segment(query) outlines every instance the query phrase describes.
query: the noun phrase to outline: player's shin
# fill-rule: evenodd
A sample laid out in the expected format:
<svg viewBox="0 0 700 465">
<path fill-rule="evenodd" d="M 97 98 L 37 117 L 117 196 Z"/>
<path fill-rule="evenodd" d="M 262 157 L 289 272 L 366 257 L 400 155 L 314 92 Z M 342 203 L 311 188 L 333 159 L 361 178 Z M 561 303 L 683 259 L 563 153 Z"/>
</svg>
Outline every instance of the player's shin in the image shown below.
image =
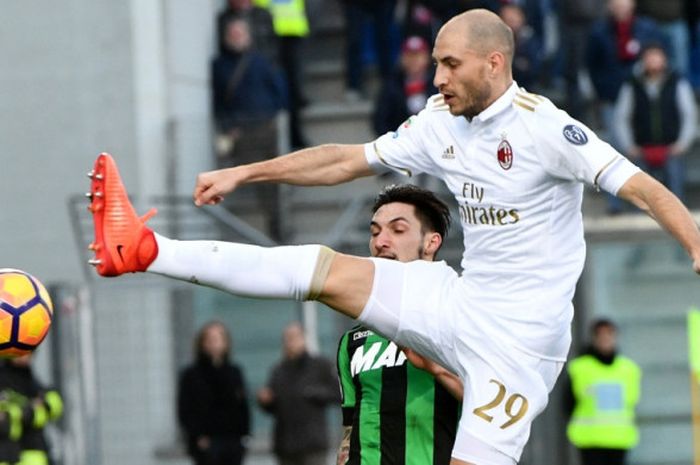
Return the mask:
<svg viewBox="0 0 700 465">
<path fill-rule="evenodd" d="M 319 245 L 285 246 L 268 248 L 253 245 L 214 241 L 182 241 L 172 240 L 156 234 L 159 254 L 146 271 L 219 289 L 237 295 L 247 297 L 280 298 L 303 300 L 310 300 L 318 297 L 328 274 L 334 253 L 331 249 Z"/>
</svg>

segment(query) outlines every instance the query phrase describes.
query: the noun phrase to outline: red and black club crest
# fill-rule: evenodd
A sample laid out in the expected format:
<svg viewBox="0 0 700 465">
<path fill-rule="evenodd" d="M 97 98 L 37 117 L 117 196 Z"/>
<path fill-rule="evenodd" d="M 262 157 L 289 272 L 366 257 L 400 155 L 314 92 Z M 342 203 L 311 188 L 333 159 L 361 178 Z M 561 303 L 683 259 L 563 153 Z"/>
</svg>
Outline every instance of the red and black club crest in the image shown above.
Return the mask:
<svg viewBox="0 0 700 465">
<path fill-rule="evenodd" d="M 514 156 L 512 148 L 508 141 L 504 137 L 498 147 L 497 152 L 497 156 L 499 164 L 504 170 L 509 170 L 513 163 L 513 156 Z"/>
</svg>

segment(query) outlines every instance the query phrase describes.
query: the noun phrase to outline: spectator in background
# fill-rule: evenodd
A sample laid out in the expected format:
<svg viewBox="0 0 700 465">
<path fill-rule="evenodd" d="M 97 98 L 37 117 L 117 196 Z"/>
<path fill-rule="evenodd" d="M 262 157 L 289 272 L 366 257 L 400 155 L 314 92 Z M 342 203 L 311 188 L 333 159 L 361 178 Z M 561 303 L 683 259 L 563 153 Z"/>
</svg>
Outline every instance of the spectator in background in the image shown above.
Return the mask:
<svg viewBox="0 0 700 465">
<path fill-rule="evenodd" d="M 394 63 L 394 55 L 392 49 L 392 33 L 396 30 L 392 26 L 394 22 L 394 11 L 396 4 L 396 0 L 343 0 L 345 12 L 347 34 L 346 67 L 346 99 L 351 100 L 359 100 L 364 94 L 364 68 L 362 48 L 364 37 L 365 27 L 369 22 L 373 26 L 374 38 L 374 49 L 376 53 L 379 75 L 382 81 L 388 79 L 392 71 Z"/>
<path fill-rule="evenodd" d="M 194 349 L 195 361 L 182 372 L 178 387 L 178 419 L 186 437 L 188 452 L 196 465 L 240 465 L 245 455 L 244 439 L 250 434 L 250 415 L 246 387 L 242 371 L 237 365 L 231 363 L 231 341 L 229 333 L 223 323 L 214 321 L 207 324 L 200 330 L 195 340 Z"/>
<path fill-rule="evenodd" d="M 587 70 L 586 49 L 593 23 L 602 17 L 605 10 L 606 0 L 559 0 L 560 38 L 563 57 L 563 75 L 565 83 L 566 107 L 569 114 L 575 118 L 585 120 L 585 112 L 581 78 Z"/>
<path fill-rule="evenodd" d="M 325 410 L 328 405 L 339 404 L 340 399 L 337 379 L 332 363 L 324 358 L 310 355 L 307 351 L 304 331 L 299 323 L 294 322 L 285 327 L 283 335 L 283 358 L 272 370 L 267 384 L 258 393 L 258 404 L 274 417 L 274 452 L 278 459 L 280 465 L 326 465 L 328 456 L 328 430 Z"/>
<path fill-rule="evenodd" d="M 607 0 L 608 14 L 592 25 L 588 43 L 587 62 L 590 75 L 600 105 L 601 121 L 604 132 L 604 138 L 615 147 L 618 148 L 613 132 L 613 110 L 620 89 L 623 83 L 632 76 L 632 69 L 640 54 L 642 47 L 648 42 L 661 40 L 660 32 L 653 21 L 647 18 L 640 17 L 635 14 L 635 0 Z"/>
<path fill-rule="evenodd" d="M 568 438 L 580 452 L 583 465 L 624 465 L 627 451 L 638 443 L 638 431 L 635 421 L 635 409 L 640 399 L 641 371 L 635 362 L 619 354 L 616 342 L 617 332 L 615 324 L 606 318 L 594 321 L 591 327 L 591 344 L 582 355 L 570 361 L 568 365 L 570 388 L 566 390 L 566 410 L 572 414 L 567 430 Z"/>
<path fill-rule="evenodd" d="M 623 151 L 615 137 L 614 122 L 614 110 L 619 91 L 625 81 L 632 76 L 633 68 L 644 45 L 651 42 L 662 40 L 662 35 L 653 20 L 635 15 L 636 0 L 607 0 L 608 15 L 592 24 L 588 45 L 587 56 L 588 68 L 597 99 L 600 115 L 601 137 L 619 151 Z M 619 213 L 623 208 L 623 202 L 613 195 L 607 195 L 609 213 Z"/>
<path fill-rule="evenodd" d="M 660 43 L 650 43 L 642 52 L 639 71 L 623 85 L 620 91 L 615 110 L 616 137 L 623 153 L 642 168 L 653 173 L 660 170 L 664 173 L 662 181 L 679 199 L 684 200 L 684 185 L 685 179 L 684 156 L 695 139 L 697 124 L 697 111 L 693 91 L 686 79 L 669 67 L 666 52 Z"/>
<path fill-rule="evenodd" d="M 433 70 L 431 64 L 431 51 L 428 42 L 420 36 L 412 36 L 405 39 L 402 44 L 399 65 L 391 77 L 385 81 L 378 95 L 373 114 L 373 125 L 375 133 L 379 135 L 395 130 L 412 115 L 417 113 L 424 108 L 429 97 L 438 93 L 433 84 Z"/>
<path fill-rule="evenodd" d="M 256 162 L 276 156 L 278 152 L 278 144 L 276 115 L 284 107 L 284 92 L 282 88 L 282 79 L 273 66 L 254 46 L 247 21 L 240 16 L 227 17 L 224 27 L 224 51 L 215 58 L 212 67 L 212 89 L 214 116 L 216 129 L 215 148 L 219 168 Z M 278 202 L 276 185 L 262 185 L 254 186 L 262 210 L 266 212 L 269 234 L 278 239 L 281 235 L 278 217 Z"/>
<path fill-rule="evenodd" d="M 688 72 L 690 45 L 690 36 L 686 19 L 687 10 L 686 3 L 693 0 L 637 0 L 639 14 L 647 16 L 655 21 L 668 41 L 669 47 L 669 61 L 672 65 L 673 70 L 687 78 Z"/>
<path fill-rule="evenodd" d="M 430 1 L 422 0 L 406 0 L 398 4 L 397 9 L 399 19 L 401 26 L 401 34 L 404 38 L 417 35 L 427 39 L 429 43 L 433 43 L 439 29 L 455 12 L 454 0 L 434 0 Z"/>
<path fill-rule="evenodd" d="M 302 82 L 302 68 L 303 64 L 302 53 L 303 42 L 310 32 L 308 20 L 306 13 L 305 0 L 257 0 L 257 4 L 266 8 L 272 16 L 274 30 L 279 46 L 279 63 L 284 71 L 286 79 L 286 92 L 289 104 L 289 136 L 292 149 L 300 149 L 308 146 L 309 144 L 303 131 L 300 113 L 303 107 L 307 105 L 307 101 L 303 93 Z"/>
<path fill-rule="evenodd" d="M 224 28 L 224 50 L 214 60 L 212 66 L 212 89 L 214 116 L 218 134 L 217 153 L 224 160 L 220 160 L 224 165 L 237 164 L 268 158 L 277 153 L 277 141 L 268 135 L 275 133 L 275 116 L 283 106 L 283 94 L 280 78 L 269 61 L 258 51 L 254 48 L 248 22 L 241 17 L 233 16 L 227 19 Z"/>
<path fill-rule="evenodd" d="M 217 21 L 217 30 L 219 42 L 219 50 L 221 54 L 226 50 L 225 37 L 225 32 L 227 21 L 233 17 L 239 17 L 244 19 L 248 22 L 253 42 L 255 46 L 270 62 L 274 64 L 278 63 L 278 48 L 277 39 L 274 30 L 271 16 L 269 11 L 253 4 L 252 0 L 227 0 L 225 9 L 218 14 Z"/>
<path fill-rule="evenodd" d="M 13 391 L 5 387 L 0 389 L 0 465 L 12 465 L 19 461 L 21 448 L 20 447 L 20 441 L 23 430 L 22 422 L 23 416 L 23 409 L 22 405 L 18 403 Z"/>
<path fill-rule="evenodd" d="M 532 90 L 537 86 L 543 60 L 543 50 L 541 41 L 533 29 L 528 23 L 523 9 L 517 4 L 516 3 L 504 4 L 500 9 L 499 14 L 501 18 L 512 30 L 514 35 L 515 45 L 512 67 L 513 77 L 519 86 Z"/>
<path fill-rule="evenodd" d="M 44 430 L 49 423 L 58 419 L 63 413 L 63 401 L 57 390 L 44 386 L 35 376 L 31 368 L 31 353 L 11 359 L 3 360 L 0 366 L 0 391 L 10 390 L 10 396 L 22 409 L 22 421 L 21 436 L 19 440 L 20 451 L 20 459 L 16 465 L 46 465 L 50 463 L 49 445 L 44 434 Z"/>
</svg>

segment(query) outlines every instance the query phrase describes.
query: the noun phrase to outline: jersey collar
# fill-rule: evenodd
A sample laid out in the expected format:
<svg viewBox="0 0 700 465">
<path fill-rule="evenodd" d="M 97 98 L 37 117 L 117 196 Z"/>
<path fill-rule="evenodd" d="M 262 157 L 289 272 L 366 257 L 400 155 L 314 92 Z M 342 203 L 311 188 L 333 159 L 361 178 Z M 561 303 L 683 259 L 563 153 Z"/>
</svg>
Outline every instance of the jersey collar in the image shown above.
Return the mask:
<svg viewBox="0 0 700 465">
<path fill-rule="evenodd" d="M 510 107 L 518 89 L 517 83 L 513 81 L 510 87 L 496 100 L 489 106 L 476 116 L 474 117 L 474 121 L 478 121 L 484 123 L 504 110 Z"/>
</svg>

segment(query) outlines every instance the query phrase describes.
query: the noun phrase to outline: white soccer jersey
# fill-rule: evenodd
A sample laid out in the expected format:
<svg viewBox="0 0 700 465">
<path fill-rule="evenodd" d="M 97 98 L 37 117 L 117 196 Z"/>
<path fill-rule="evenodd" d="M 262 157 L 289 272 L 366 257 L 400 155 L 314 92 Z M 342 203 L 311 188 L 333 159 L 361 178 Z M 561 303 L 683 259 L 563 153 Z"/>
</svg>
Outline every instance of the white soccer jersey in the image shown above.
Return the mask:
<svg viewBox="0 0 700 465">
<path fill-rule="evenodd" d="M 638 169 L 588 128 L 557 108 L 546 98 L 525 92 L 514 83 L 506 93 L 471 121 L 450 114 L 440 95 L 433 96 L 424 110 L 408 120 L 395 132 L 386 134 L 365 146 L 366 158 L 375 170 L 390 168 L 409 176 L 424 172 L 443 179 L 457 201 L 464 234 L 463 279 L 467 304 L 477 308 L 496 339 L 505 339 L 529 353 L 545 358 L 564 360 L 570 343 L 571 301 L 585 258 L 581 206 L 584 183 L 600 187 L 614 194 Z"/>
</svg>

